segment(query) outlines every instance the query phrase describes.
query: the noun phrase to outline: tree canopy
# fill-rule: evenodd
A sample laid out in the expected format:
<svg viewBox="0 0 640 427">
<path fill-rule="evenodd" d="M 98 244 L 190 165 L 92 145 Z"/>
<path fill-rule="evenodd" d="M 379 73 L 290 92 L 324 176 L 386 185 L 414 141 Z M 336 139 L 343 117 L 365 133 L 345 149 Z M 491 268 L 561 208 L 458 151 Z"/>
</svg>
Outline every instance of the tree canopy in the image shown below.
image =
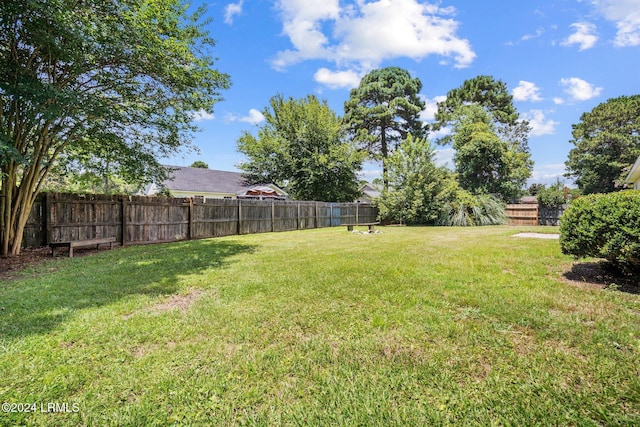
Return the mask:
<svg viewBox="0 0 640 427">
<path fill-rule="evenodd" d="M 527 150 L 522 150 L 519 145 L 510 143 L 502 139 L 496 132 L 491 114 L 487 112 L 477 104 L 460 106 L 457 110 L 452 139 L 455 152 L 454 161 L 458 175 L 458 180 L 462 188 L 474 194 L 491 194 L 498 195 L 504 200 L 514 199 L 520 196 L 527 179 L 531 174 L 533 163 Z"/>
<path fill-rule="evenodd" d="M 269 107 L 264 109 L 265 123 L 259 127 L 257 137 L 245 130 L 238 141 L 238 150 L 247 156 L 247 161 L 238 165 L 245 173 L 248 180 L 253 183 L 273 183 L 287 190 L 294 199 L 336 202 L 353 201 L 359 194 L 359 181 L 357 175 L 365 156 L 346 137 L 345 129 L 340 118 L 326 103 L 311 95 L 301 99 L 285 98 L 278 95 L 271 98 Z"/>
<path fill-rule="evenodd" d="M 414 138 L 410 133 L 389 157 L 387 164 L 388 168 L 386 178 L 389 184 L 388 188 L 383 189 L 379 202 L 380 214 L 382 218 L 393 219 L 399 219 L 408 224 L 433 224 L 440 215 L 440 208 L 444 201 L 441 194 L 449 179 L 450 174 L 446 169 L 436 167 L 434 160 L 434 150 L 430 143 L 424 138 Z"/>
<path fill-rule="evenodd" d="M 192 163 L 190 167 L 197 168 L 202 168 L 207 169 L 209 168 L 208 164 L 203 161 L 197 160 Z"/>
<path fill-rule="evenodd" d="M 471 79 L 465 80 L 461 86 L 451 90 L 447 94 L 445 100 L 438 103 L 438 109 L 435 116 L 436 121 L 432 127 L 437 130 L 452 123 L 456 117 L 456 111 L 462 106 L 469 104 L 478 104 L 491 114 L 492 118 L 498 123 L 505 125 L 515 125 L 519 116 L 516 109 L 513 104 L 513 98 L 509 93 L 506 84 L 500 80 L 496 80 L 491 76 L 485 75 L 481 75 Z"/>
<path fill-rule="evenodd" d="M 598 105 L 590 112 L 586 112 L 581 115 L 579 124 L 573 124 L 572 143 L 576 146 L 570 151 L 568 159 L 565 163 L 568 171 L 565 176 L 575 178 L 575 182 L 584 194 L 612 192 L 618 190 L 626 177 L 629 168 L 640 155 L 640 95 L 616 97 Z"/>
<path fill-rule="evenodd" d="M 501 224 L 505 222 L 504 207 L 501 201 L 489 194 L 474 194 L 461 188 L 455 174 L 444 167 L 436 167 L 433 157 L 434 149 L 426 139 L 413 138 L 410 133 L 389 158 L 387 176 L 389 187 L 384 189 L 378 202 L 381 217 L 385 219 L 401 220 L 409 224 L 434 224 L 452 226 L 468 226 Z"/>
<path fill-rule="evenodd" d="M 474 194 L 493 194 L 506 201 L 518 197 L 522 192 L 527 179 L 531 174 L 533 166 L 528 145 L 528 138 L 531 128 L 527 121 L 521 120 L 505 83 L 490 76 L 482 75 L 466 80 L 461 86 L 448 92 L 445 100 L 438 103 L 438 108 L 432 128 L 437 130 L 447 126 L 452 126 L 452 132 L 437 142 L 443 145 L 451 144 L 456 152 L 454 159 L 459 182 L 462 188 Z"/>
<path fill-rule="evenodd" d="M 95 0 L 84 2 L 24 0 L 0 2 L 0 173 L 2 177 L 0 213 L 3 227 L 2 254 L 19 253 L 23 229 L 35 198 L 58 157 L 71 149 L 89 158 L 99 158 L 108 152 L 112 158 L 110 168 L 117 169 L 121 177 L 133 179 L 159 177 L 164 172 L 156 160 L 190 144 L 194 112 L 202 110 L 211 112 L 221 90 L 229 87 L 229 77 L 213 68 L 213 61 L 208 52 L 214 42 L 202 27 L 202 9 L 191 16 L 186 13 L 188 6 L 180 0 Z"/>
<path fill-rule="evenodd" d="M 388 67 L 374 70 L 363 77 L 358 87 L 350 91 L 350 98 L 344 103 L 345 115 L 344 119 L 354 140 L 369 153 L 370 158 L 382 161 L 384 171 L 386 168 L 386 160 L 395 147 L 410 133 L 417 138 L 425 137 L 425 127 L 419 118 L 421 111 L 425 109 L 425 104 L 418 95 L 423 86 L 419 78 L 412 78 L 407 70 L 397 67 Z"/>
</svg>

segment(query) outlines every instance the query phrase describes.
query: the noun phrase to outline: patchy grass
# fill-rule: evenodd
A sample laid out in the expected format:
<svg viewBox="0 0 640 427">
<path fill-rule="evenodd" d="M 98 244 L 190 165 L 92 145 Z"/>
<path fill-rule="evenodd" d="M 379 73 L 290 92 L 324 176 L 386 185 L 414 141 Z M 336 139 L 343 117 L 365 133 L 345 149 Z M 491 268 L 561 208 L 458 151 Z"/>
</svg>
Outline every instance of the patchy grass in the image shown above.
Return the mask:
<svg viewBox="0 0 640 427">
<path fill-rule="evenodd" d="M 233 237 L 114 250 L 83 258 L 60 258 L 33 268 L 20 279 L 0 282 L 0 401 L 11 403 L 37 403 L 36 413 L 0 412 L 0 425 L 270 425 L 636 425 L 640 423 L 640 296 L 592 287 L 569 286 L 563 276 L 573 262 L 561 254 L 557 241 L 509 237 L 518 231 L 552 232 L 553 228 L 435 228 L 387 227 L 378 235 L 351 234 L 341 228 Z"/>
</svg>

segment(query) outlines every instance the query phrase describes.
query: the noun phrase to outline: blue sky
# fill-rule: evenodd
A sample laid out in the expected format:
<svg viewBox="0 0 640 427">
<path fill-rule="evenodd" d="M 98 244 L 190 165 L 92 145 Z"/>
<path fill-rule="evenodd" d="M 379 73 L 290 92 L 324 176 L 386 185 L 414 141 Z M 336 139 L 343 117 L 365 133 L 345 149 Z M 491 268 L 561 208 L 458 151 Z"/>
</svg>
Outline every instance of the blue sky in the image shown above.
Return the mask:
<svg viewBox="0 0 640 427">
<path fill-rule="evenodd" d="M 640 0 L 476 1 L 364 0 L 347 1 L 331 0 L 238 0 L 225 1 L 193 2 L 193 6 L 206 4 L 210 35 L 217 41 L 211 55 L 217 58 L 216 68 L 230 75 L 233 86 L 223 93 L 225 100 L 216 104 L 214 114 L 198 113 L 194 119 L 202 130 L 193 138 L 201 153 L 186 153 L 164 160 L 170 165 L 187 166 L 196 160 L 206 161 L 211 169 L 236 170 L 243 157 L 236 149 L 236 142 L 243 130 L 254 132 L 261 123 L 263 110 L 273 95 L 298 98 L 313 94 L 324 100 L 341 116 L 351 88 L 356 86 L 363 75 L 375 68 L 399 65 L 424 83 L 421 95 L 428 105 L 422 119 L 432 121 L 436 102 L 467 79 L 480 75 L 490 75 L 506 83 L 521 117 L 528 119 L 533 127 L 529 143 L 535 165 L 531 182 L 552 183 L 564 173 L 564 163 L 571 148 L 571 125 L 579 122 L 580 115 L 610 98 L 640 93 Z M 362 176 L 370 180 L 380 175 L 380 165 L 366 163 Z M 437 161 L 451 164 L 452 149 L 437 146 Z"/>
</svg>

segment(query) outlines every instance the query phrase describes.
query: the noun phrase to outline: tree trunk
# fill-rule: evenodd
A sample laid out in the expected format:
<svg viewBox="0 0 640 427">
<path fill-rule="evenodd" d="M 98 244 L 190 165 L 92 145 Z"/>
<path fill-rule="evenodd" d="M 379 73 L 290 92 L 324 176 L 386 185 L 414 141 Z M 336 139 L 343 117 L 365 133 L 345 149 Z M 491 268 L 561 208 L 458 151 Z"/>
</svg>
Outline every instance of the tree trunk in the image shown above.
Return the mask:
<svg viewBox="0 0 640 427">
<path fill-rule="evenodd" d="M 2 248 L 2 256 L 8 256 L 10 248 L 13 234 L 12 221 L 11 222 L 12 217 L 11 213 L 13 208 L 13 192 L 15 188 L 15 174 L 11 171 L 16 167 L 11 161 L 3 171 L 2 171 L 5 175 L 2 180 L 2 187 L 1 189 L 2 199 L 0 207 L 0 213 L 3 219 Z"/>
<path fill-rule="evenodd" d="M 389 185 L 387 174 L 387 166 L 388 150 L 388 146 L 386 136 L 386 128 L 382 126 L 381 131 L 381 152 L 382 156 L 383 176 L 383 181 L 384 189 L 388 191 Z"/>
<path fill-rule="evenodd" d="M 0 207 L 0 213 L 3 218 L 4 228 L 4 232 L 2 236 L 2 256 L 18 255 L 21 251 L 24 230 L 35 201 L 39 192 L 39 188 L 46 171 L 38 170 L 30 170 L 33 166 L 26 167 L 20 185 L 16 185 L 16 176 L 17 164 L 10 162 L 6 169 L 6 175 L 3 181 L 1 193 L 3 197 Z"/>
</svg>

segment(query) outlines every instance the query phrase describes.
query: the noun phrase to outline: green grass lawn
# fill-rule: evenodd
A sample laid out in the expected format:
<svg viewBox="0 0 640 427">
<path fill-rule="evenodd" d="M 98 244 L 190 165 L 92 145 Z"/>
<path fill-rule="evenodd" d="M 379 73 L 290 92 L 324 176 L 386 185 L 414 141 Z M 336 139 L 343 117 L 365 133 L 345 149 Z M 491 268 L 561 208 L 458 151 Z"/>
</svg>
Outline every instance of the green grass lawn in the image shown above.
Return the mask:
<svg viewBox="0 0 640 427">
<path fill-rule="evenodd" d="M 231 425 L 406 426 L 439 425 L 640 425 L 640 295 L 567 284 L 561 277 L 574 261 L 560 253 L 558 241 L 514 238 L 517 231 L 555 232 L 553 228 L 436 228 L 386 227 L 377 235 L 353 234 L 339 228 L 233 237 L 119 249 L 88 257 L 56 259 L 27 271 L 18 279 L 0 283 L 0 401 L 12 404 L 36 403 L 36 413 L 0 412 L 0 425 L 94 426 Z"/>
</svg>

